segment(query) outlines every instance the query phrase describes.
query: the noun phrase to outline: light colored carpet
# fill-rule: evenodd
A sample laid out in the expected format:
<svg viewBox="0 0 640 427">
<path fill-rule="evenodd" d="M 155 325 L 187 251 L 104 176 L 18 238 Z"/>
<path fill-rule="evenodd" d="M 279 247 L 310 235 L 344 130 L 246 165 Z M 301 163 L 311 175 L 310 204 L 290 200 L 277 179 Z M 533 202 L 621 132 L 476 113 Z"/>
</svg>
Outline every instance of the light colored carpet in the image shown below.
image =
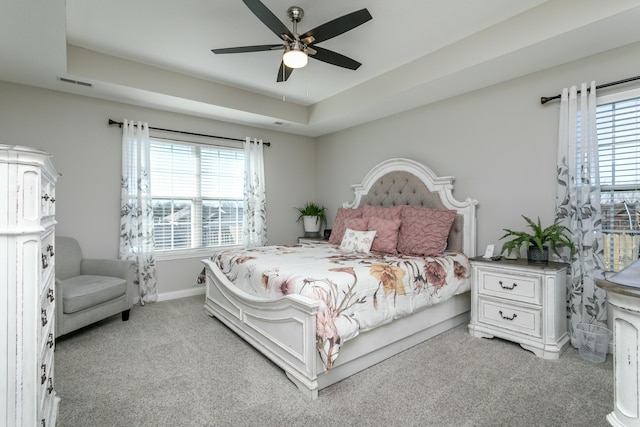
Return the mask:
<svg viewBox="0 0 640 427">
<path fill-rule="evenodd" d="M 133 307 L 128 323 L 116 316 L 58 339 L 55 358 L 56 388 L 61 399 L 58 426 L 296 426 L 300 425 L 355 426 L 607 426 L 605 417 L 613 408 L 612 356 L 603 364 L 593 364 L 579 358 L 576 349 L 570 348 L 556 361 L 542 360 L 515 344 L 497 339 L 489 340 L 470 337 L 464 324 L 321 391 L 318 400 L 310 401 L 290 382 L 281 370 L 203 310 L 203 296 L 199 296 Z"/>
</svg>

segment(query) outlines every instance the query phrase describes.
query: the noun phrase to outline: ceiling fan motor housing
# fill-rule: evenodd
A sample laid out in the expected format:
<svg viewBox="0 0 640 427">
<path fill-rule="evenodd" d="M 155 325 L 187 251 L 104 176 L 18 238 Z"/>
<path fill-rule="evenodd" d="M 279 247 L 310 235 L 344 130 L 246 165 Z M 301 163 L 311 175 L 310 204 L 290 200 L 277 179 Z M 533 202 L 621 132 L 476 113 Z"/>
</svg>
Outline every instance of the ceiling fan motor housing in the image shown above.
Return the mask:
<svg viewBox="0 0 640 427">
<path fill-rule="evenodd" d="M 288 16 L 291 21 L 296 23 L 301 21 L 304 15 L 304 11 L 301 7 L 297 6 L 291 6 L 287 11 Z"/>
</svg>

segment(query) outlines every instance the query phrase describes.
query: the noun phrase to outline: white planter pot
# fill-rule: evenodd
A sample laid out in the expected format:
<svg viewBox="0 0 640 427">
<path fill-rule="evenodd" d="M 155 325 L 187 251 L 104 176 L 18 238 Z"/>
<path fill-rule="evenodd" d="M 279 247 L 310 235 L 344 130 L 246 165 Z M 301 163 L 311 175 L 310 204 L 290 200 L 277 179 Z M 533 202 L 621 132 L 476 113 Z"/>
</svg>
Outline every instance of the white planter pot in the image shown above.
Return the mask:
<svg viewBox="0 0 640 427">
<path fill-rule="evenodd" d="M 318 217 L 314 216 L 303 216 L 303 224 L 305 235 L 306 237 L 315 236 L 319 236 L 319 231 L 321 227 L 321 222 Z"/>
</svg>

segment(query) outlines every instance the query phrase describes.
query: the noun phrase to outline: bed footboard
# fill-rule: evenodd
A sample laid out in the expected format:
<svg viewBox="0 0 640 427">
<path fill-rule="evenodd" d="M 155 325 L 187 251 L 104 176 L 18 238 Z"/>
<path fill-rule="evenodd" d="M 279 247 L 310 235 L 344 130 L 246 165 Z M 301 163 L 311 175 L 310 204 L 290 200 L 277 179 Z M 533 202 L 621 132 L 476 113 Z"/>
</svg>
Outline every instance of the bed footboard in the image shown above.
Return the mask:
<svg viewBox="0 0 640 427">
<path fill-rule="evenodd" d="M 289 295 L 277 300 L 269 300 L 255 297 L 235 287 L 210 259 L 205 259 L 206 283 L 206 291 L 205 310 L 218 319 L 284 370 L 299 388 L 313 399 L 317 398 L 318 388 L 317 372 L 316 325 L 316 318 L 319 302 L 297 295 Z"/>
</svg>

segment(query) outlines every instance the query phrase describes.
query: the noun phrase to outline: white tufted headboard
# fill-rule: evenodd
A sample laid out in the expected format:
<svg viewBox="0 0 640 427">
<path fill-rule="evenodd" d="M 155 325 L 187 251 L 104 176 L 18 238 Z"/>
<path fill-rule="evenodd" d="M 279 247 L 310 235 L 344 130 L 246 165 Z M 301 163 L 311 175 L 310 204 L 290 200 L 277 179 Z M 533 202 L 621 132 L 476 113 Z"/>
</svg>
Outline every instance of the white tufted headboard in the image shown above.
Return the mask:
<svg viewBox="0 0 640 427">
<path fill-rule="evenodd" d="M 353 201 L 344 203 L 343 208 L 357 208 L 365 205 L 384 206 L 408 205 L 432 208 L 457 210 L 458 214 L 452 226 L 448 240 L 448 249 L 461 251 L 471 258 L 476 255 L 476 222 L 475 207 L 478 201 L 468 198 L 462 202 L 452 196 L 453 184 L 453 177 L 437 177 L 428 167 L 412 160 L 403 158 L 395 158 L 384 161 L 372 168 L 360 184 L 353 185 L 355 197 Z"/>
</svg>

